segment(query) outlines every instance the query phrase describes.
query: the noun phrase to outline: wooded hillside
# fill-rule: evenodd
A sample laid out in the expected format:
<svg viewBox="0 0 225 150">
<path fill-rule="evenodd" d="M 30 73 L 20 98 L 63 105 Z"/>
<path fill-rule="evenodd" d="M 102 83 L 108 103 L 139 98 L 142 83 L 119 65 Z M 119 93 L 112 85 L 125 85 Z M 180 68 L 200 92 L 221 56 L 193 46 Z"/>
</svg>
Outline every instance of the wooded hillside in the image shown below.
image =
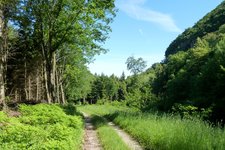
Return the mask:
<svg viewBox="0 0 225 150">
<path fill-rule="evenodd" d="M 193 47 L 198 37 L 201 38 L 207 34 L 211 32 L 214 32 L 218 30 L 224 23 L 225 25 L 225 1 L 224 1 L 212 11 L 205 16 L 200 20 L 192 27 L 187 29 L 172 42 L 167 49 L 165 55 L 167 58 L 170 54 L 174 54 L 178 52 L 179 51 L 187 51 L 188 49 Z"/>
</svg>

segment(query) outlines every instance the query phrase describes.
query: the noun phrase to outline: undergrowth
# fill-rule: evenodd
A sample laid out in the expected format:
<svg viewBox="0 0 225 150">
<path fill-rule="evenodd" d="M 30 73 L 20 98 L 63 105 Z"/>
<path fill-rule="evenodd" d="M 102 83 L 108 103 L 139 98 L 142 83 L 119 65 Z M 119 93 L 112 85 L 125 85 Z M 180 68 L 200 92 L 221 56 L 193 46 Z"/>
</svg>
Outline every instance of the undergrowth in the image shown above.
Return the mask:
<svg viewBox="0 0 225 150">
<path fill-rule="evenodd" d="M 81 149 L 81 144 L 83 133 L 83 125 L 82 118 L 76 114 L 75 109 L 71 106 L 61 107 L 58 105 L 39 104 L 31 106 L 25 105 L 20 105 L 19 110 L 21 114 L 18 118 L 12 117 L 8 117 L 4 112 L 0 112 L 0 149 L 5 150 L 21 150 L 26 149 L 31 150 L 44 149 L 42 150 L 49 149 L 63 150 L 74 149 Z M 71 115 L 64 113 L 67 111 L 71 113 Z"/>
</svg>

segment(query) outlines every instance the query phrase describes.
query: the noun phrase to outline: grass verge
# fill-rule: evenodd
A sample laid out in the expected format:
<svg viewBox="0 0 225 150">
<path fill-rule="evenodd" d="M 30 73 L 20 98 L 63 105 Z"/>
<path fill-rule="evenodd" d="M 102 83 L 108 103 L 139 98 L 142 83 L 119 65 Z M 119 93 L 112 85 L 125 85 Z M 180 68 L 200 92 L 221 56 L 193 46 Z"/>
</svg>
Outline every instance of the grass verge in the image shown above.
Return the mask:
<svg viewBox="0 0 225 150">
<path fill-rule="evenodd" d="M 189 119 L 182 119 L 178 116 L 168 115 L 162 115 L 147 113 L 143 113 L 132 111 L 127 111 L 127 109 L 121 110 L 120 108 L 113 106 L 108 106 L 101 105 L 97 106 L 84 106 L 82 109 L 95 113 L 108 116 L 111 120 L 133 136 L 145 149 L 170 150 L 180 149 L 185 150 L 196 150 L 194 149 L 203 150 L 209 150 L 213 149 L 218 150 L 225 150 L 225 130 L 221 128 L 217 127 L 213 127 L 199 119 L 187 120 Z"/>
</svg>

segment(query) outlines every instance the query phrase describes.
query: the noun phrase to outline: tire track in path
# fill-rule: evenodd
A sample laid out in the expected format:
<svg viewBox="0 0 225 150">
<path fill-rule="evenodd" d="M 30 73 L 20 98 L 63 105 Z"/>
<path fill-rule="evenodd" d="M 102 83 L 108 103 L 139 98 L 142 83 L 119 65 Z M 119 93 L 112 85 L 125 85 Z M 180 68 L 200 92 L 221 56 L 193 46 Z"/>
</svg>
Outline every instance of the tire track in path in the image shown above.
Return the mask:
<svg viewBox="0 0 225 150">
<path fill-rule="evenodd" d="M 91 117 L 88 115 L 84 113 L 83 114 L 83 115 L 85 119 L 85 134 L 84 141 L 83 150 L 103 150 L 103 149 L 98 138 L 97 133 L 92 123 L 91 122 Z M 138 142 L 134 139 L 127 133 L 121 129 L 116 125 L 112 122 L 108 122 L 108 125 L 112 127 L 121 138 L 128 146 L 131 150 L 143 150 L 143 149 Z"/>
<path fill-rule="evenodd" d="M 91 117 L 84 113 L 83 113 L 85 120 L 85 134 L 84 141 L 83 150 L 103 150 L 103 149 L 99 141 L 96 130 L 95 129 L 91 122 Z"/>
<path fill-rule="evenodd" d="M 133 139 L 130 135 L 117 126 L 112 122 L 108 122 L 108 125 L 112 127 L 123 140 L 125 144 L 126 143 L 131 150 L 143 150 L 143 149 L 138 142 Z"/>
</svg>

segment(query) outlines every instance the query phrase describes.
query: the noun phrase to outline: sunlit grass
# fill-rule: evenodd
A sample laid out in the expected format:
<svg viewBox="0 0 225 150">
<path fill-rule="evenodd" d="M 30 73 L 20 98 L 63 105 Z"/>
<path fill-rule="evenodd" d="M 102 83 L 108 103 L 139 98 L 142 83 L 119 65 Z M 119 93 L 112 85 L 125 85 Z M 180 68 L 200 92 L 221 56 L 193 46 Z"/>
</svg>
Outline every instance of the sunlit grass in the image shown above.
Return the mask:
<svg viewBox="0 0 225 150">
<path fill-rule="evenodd" d="M 166 149 L 170 150 L 179 149 L 187 150 L 194 149 L 202 150 L 221 149 L 221 150 L 225 149 L 225 133 L 223 129 L 217 128 L 212 127 L 200 120 L 182 120 L 178 117 L 172 116 L 166 116 L 166 115 L 158 117 L 157 115 L 151 114 L 144 114 L 146 115 L 136 114 L 136 115 L 128 113 L 119 113 L 114 119 L 113 121 L 129 132 L 131 134 L 147 149 Z"/>
<path fill-rule="evenodd" d="M 182 119 L 178 116 L 170 115 L 162 115 L 147 113 L 143 113 L 131 111 L 127 112 L 127 108 L 123 109 L 113 106 L 103 106 L 86 106 L 82 108 L 93 113 L 100 114 L 109 117 L 114 122 L 129 133 L 136 139 L 139 141 L 142 146 L 146 149 L 150 149 L 175 150 L 179 149 L 186 150 L 213 150 L 211 149 L 220 150 L 225 150 L 225 130 L 218 127 L 213 127 L 199 119 Z"/>
<path fill-rule="evenodd" d="M 112 127 L 108 126 L 106 120 L 105 120 L 101 117 L 97 116 L 93 116 L 92 121 L 97 130 L 98 135 L 100 139 L 100 141 L 102 145 L 105 150 L 129 150 L 128 146 L 124 143 L 122 139 L 118 135 Z"/>
<path fill-rule="evenodd" d="M 104 115 L 111 114 L 117 111 L 129 111 L 131 110 L 127 107 L 123 106 L 114 106 L 107 104 L 105 105 L 89 105 L 81 106 L 77 106 L 78 111 L 85 112 L 91 115 L 102 115 L 102 116 Z"/>
<path fill-rule="evenodd" d="M 80 112 L 83 112 L 93 116 L 92 121 L 92 122 L 94 126 L 95 126 L 102 145 L 105 150 L 127 150 L 129 149 L 113 128 L 107 125 L 107 121 L 102 117 L 99 117 L 107 114 L 114 113 L 116 107 L 109 105 L 104 105 L 105 107 L 103 110 L 101 105 L 95 105 L 93 108 L 93 105 L 86 105 L 84 108 L 83 106 L 77 107 Z M 128 108 L 122 107 L 121 107 L 116 109 L 120 110 L 124 110 Z"/>
</svg>

